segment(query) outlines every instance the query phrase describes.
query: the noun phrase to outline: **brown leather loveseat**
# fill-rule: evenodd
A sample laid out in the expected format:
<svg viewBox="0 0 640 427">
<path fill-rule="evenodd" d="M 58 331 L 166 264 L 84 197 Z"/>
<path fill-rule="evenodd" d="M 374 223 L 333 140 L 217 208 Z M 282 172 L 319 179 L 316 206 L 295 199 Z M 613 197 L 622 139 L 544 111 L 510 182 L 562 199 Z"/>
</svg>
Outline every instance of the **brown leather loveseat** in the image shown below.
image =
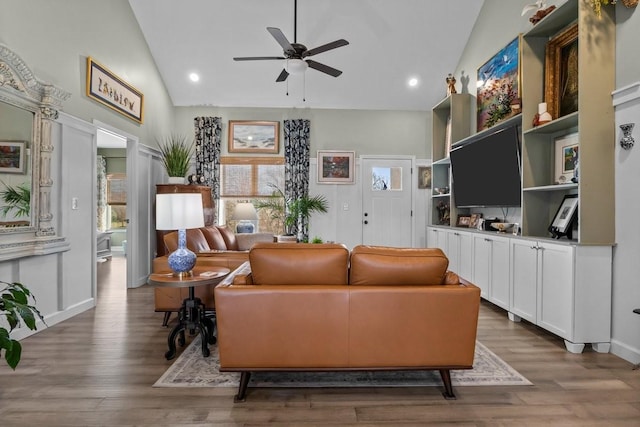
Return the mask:
<svg viewBox="0 0 640 427">
<path fill-rule="evenodd" d="M 233 270 L 248 260 L 248 250 L 257 242 L 271 242 L 275 239 L 272 233 L 266 233 L 236 234 L 229 228 L 225 226 L 208 226 L 200 228 L 186 230 L 187 237 L 186 242 L 187 248 L 197 254 L 196 266 L 210 266 L 225 267 Z M 188 295 L 188 288 L 177 288 L 163 287 L 154 289 L 155 312 L 165 312 L 163 325 L 167 325 L 171 312 L 176 312 L 180 309 L 182 302 Z M 158 245 L 159 254 L 153 261 L 153 273 L 171 271 L 168 265 L 168 254 L 176 250 L 178 246 L 177 230 L 164 235 L 162 244 Z M 207 308 L 214 308 L 213 290 L 214 285 L 195 287 L 195 297 L 200 298 Z"/>
<path fill-rule="evenodd" d="M 237 400 L 244 400 L 251 372 L 260 371 L 414 370 L 439 370 L 445 387 L 445 398 L 455 398 L 451 384 L 450 369 L 471 369 L 473 364 L 480 297 L 480 289 L 448 270 L 448 260 L 440 249 L 409 249 L 363 246 L 357 246 L 350 252 L 343 245 L 283 244 L 258 243 L 249 252 L 249 261 L 229 276 L 215 288 L 220 364 L 221 371 L 238 371 L 242 373 Z"/>
</svg>

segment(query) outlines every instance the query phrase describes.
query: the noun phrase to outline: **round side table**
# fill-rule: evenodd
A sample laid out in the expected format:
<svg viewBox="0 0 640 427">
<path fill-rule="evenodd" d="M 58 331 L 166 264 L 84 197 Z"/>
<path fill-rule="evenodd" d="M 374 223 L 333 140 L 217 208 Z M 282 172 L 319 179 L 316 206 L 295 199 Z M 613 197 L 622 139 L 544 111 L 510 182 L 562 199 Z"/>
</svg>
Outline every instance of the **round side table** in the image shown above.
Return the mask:
<svg viewBox="0 0 640 427">
<path fill-rule="evenodd" d="M 205 315 L 205 307 L 200 298 L 195 298 L 195 286 L 218 284 L 230 271 L 227 267 L 195 267 L 189 277 L 176 277 L 170 272 L 153 273 L 149 275 L 148 284 L 152 286 L 165 287 L 189 287 L 189 296 L 184 299 L 178 314 L 178 323 L 171 331 L 168 338 L 168 344 L 169 350 L 164 354 L 167 360 L 174 359 L 176 352 L 175 340 L 179 335 L 180 345 L 185 345 L 185 331 L 199 331 L 201 336 L 202 350 L 203 357 L 208 357 L 210 352 L 207 344 L 215 344 L 216 340 L 214 333 L 215 326 L 213 320 Z"/>
</svg>

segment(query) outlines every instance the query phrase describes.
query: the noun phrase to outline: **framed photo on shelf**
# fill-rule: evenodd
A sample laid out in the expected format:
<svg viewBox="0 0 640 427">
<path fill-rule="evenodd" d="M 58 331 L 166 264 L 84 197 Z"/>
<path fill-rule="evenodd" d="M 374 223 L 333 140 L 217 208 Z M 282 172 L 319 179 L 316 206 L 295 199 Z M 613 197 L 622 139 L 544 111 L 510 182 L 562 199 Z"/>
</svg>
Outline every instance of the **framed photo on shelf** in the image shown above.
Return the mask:
<svg viewBox="0 0 640 427">
<path fill-rule="evenodd" d="M 108 107 L 141 124 L 143 123 L 143 108 L 144 96 L 141 92 L 120 78 L 104 66 L 96 62 L 91 57 L 87 57 L 87 68 L 86 91 L 87 96 Z"/>
<path fill-rule="evenodd" d="M 566 235 L 570 240 L 572 237 L 572 229 L 574 222 L 577 218 L 578 196 L 577 194 L 573 194 L 565 196 L 556 213 L 551 224 L 549 225 L 548 230 L 552 235 L 552 237 L 558 239 Z"/>
<path fill-rule="evenodd" d="M 477 70 L 477 132 L 491 127 L 498 123 L 518 114 L 521 112 L 520 97 L 521 41 L 523 35 L 519 35 L 492 57 Z"/>
<path fill-rule="evenodd" d="M 0 141 L 0 173 L 6 173 L 25 174 L 26 143 L 24 141 Z"/>
<path fill-rule="evenodd" d="M 471 216 L 467 215 L 458 215 L 457 220 L 456 226 L 459 227 L 470 227 Z"/>
<path fill-rule="evenodd" d="M 230 120 L 228 127 L 228 152 L 233 153 L 252 153 L 275 154 L 279 153 L 279 121 L 260 121 Z"/>
<path fill-rule="evenodd" d="M 482 218 L 483 214 L 481 213 L 475 213 L 470 215 L 469 228 L 477 228 L 479 224 L 479 220 Z"/>
<path fill-rule="evenodd" d="M 545 101 L 547 105 L 547 110 L 554 120 L 578 110 L 578 24 L 573 24 L 547 42 L 545 58 Z"/>
<path fill-rule="evenodd" d="M 574 177 L 579 160 L 579 133 L 572 133 L 555 139 L 555 172 L 554 179 L 556 183 L 563 184 L 571 182 L 573 177 Z"/>
<path fill-rule="evenodd" d="M 317 151 L 317 182 L 324 184 L 353 184 L 355 181 L 355 151 Z"/>
<path fill-rule="evenodd" d="M 418 166 L 418 189 L 430 189 L 432 180 L 432 171 L 431 166 Z"/>
</svg>

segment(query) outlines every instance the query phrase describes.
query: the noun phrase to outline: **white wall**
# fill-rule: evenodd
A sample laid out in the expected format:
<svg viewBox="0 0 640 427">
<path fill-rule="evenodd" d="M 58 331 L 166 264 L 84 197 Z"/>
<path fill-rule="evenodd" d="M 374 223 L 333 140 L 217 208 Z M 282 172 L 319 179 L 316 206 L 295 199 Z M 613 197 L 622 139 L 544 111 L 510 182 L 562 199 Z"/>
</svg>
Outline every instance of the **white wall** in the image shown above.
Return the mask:
<svg viewBox="0 0 640 427">
<path fill-rule="evenodd" d="M 616 245 L 614 249 L 612 311 L 612 352 L 634 363 L 640 363 L 640 316 L 633 313 L 633 309 L 640 308 L 640 265 L 637 258 L 640 253 L 640 223 L 637 219 L 637 214 L 640 210 L 640 193 L 637 186 L 640 180 L 640 80 L 631 85 L 616 91 L 613 98 L 615 109 L 616 131 L 615 175 L 616 187 Z M 635 123 L 633 134 L 635 146 L 629 150 L 623 149 L 618 142 L 622 136 L 619 124 Z"/>
</svg>

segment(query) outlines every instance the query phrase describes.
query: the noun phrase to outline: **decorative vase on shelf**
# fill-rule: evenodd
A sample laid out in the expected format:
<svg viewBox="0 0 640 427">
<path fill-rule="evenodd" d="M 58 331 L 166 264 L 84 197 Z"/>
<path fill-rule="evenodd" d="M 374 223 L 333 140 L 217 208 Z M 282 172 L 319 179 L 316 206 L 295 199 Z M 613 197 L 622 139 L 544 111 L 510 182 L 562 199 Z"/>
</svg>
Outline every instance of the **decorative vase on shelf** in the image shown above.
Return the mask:
<svg viewBox="0 0 640 427">
<path fill-rule="evenodd" d="M 549 112 L 548 114 L 547 107 L 547 103 L 543 102 L 538 104 L 538 112 L 535 116 L 533 121 L 533 125 L 534 127 L 548 123 L 552 121 L 552 117 Z"/>
</svg>

